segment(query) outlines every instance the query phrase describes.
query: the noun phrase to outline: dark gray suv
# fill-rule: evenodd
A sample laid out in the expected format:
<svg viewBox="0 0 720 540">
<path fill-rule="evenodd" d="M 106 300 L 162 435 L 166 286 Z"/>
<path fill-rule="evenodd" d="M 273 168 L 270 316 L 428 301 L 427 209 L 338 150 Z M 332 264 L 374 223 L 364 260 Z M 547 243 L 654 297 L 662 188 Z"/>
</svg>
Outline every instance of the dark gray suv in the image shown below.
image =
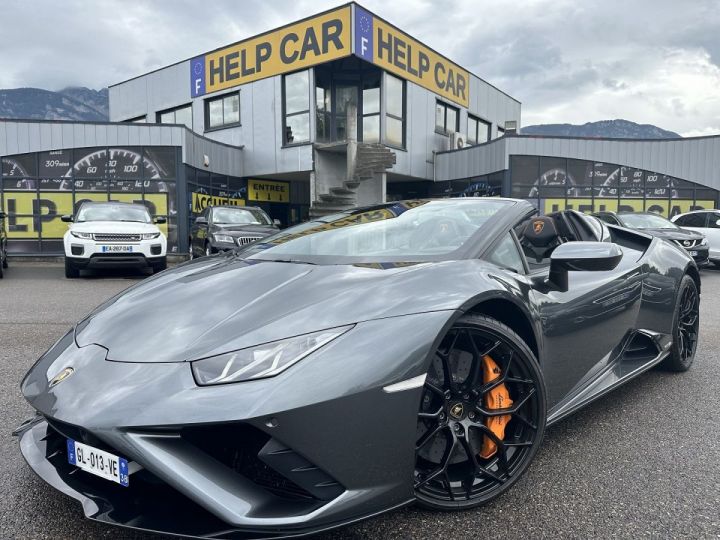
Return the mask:
<svg viewBox="0 0 720 540">
<path fill-rule="evenodd" d="M 244 246 L 275 233 L 279 230 L 279 221 L 271 219 L 261 208 L 252 206 L 217 206 L 205 208 L 196 219 L 191 229 L 190 246 L 190 253 L 192 258 L 208 255 Z"/>
</svg>

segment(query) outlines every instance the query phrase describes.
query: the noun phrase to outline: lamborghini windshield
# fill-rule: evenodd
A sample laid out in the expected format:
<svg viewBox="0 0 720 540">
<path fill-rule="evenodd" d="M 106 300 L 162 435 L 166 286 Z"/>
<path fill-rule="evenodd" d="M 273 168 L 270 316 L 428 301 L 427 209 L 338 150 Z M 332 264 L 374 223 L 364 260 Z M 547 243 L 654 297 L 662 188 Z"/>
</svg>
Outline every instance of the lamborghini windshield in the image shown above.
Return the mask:
<svg viewBox="0 0 720 540">
<path fill-rule="evenodd" d="M 372 208 L 339 214 L 303 224 L 285 230 L 251 246 L 240 254 L 243 258 L 289 262 L 312 262 L 320 264 L 390 262 L 410 261 L 415 262 L 449 258 L 450 254 L 459 250 L 478 234 L 489 219 L 503 209 L 516 203 L 507 199 L 467 199 L 423 200 L 398 202 Z"/>
</svg>

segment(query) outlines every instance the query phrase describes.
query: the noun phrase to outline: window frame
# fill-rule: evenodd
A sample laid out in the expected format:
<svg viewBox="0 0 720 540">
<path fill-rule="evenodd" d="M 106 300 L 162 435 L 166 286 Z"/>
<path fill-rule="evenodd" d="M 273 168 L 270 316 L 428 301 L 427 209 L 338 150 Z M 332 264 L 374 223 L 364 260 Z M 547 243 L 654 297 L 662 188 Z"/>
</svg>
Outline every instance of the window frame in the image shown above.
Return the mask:
<svg viewBox="0 0 720 540">
<path fill-rule="evenodd" d="M 443 119 L 444 131 L 441 131 L 438 127 L 436 119 L 435 121 L 435 133 L 447 136 L 449 136 L 451 132 L 459 132 L 460 126 L 460 109 L 440 99 L 436 99 L 435 107 L 442 106 L 444 110 Z M 455 129 L 451 131 L 448 131 L 447 120 L 447 115 L 448 109 L 454 109 L 456 116 L 455 125 Z"/>
<path fill-rule="evenodd" d="M 239 89 L 223 94 L 214 96 L 204 99 L 204 132 L 210 132 L 218 130 L 241 126 L 242 125 L 241 120 L 242 120 L 240 106 L 241 92 Z M 234 122 L 225 123 L 224 104 L 224 100 L 229 97 L 232 97 L 233 95 L 237 95 L 238 101 L 238 120 Z M 213 126 L 210 125 L 210 104 L 217 101 L 221 101 L 223 110 L 223 123 L 219 125 Z"/>
<path fill-rule="evenodd" d="M 164 124 L 161 120 L 161 116 L 172 112 L 174 115 L 174 120 L 172 124 L 178 124 L 176 117 L 176 111 L 188 108 L 190 112 L 191 125 L 189 126 L 183 123 L 180 124 L 194 131 L 193 110 L 193 102 L 188 103 L 156 112 L 156 124 Z M 166 123 L 164 125 L 171 125 Z"/>
<path fill-rule="evenodd" d="M 401 150 L 406 150 L 407 142 L 407 86 L 405 80 L 389 73 L 384 72 L 382 81 L 381 96 L 381 139 L 382 143 L 389 147 Z M 389 76 L 400 82 L 400 86 L 402 93 L 402 118 L 387 111 L 387 85 L 386 81 Z M 387 119 L 389 118 L 401 122 L 402 130 L 401 136 L 402 142 L 400 146 L 393 142 L 387 141 Z"/>
<path fill-rule="evenodd" d="M 121 122 L 125 123 L 147 123 L 147 116 L 148 115 L 144 114 L 142 115 L 126 119 Z"/>
<path fill-rule="evenodd" d="M 491 140 L 491 130 L 492 124 L 478 116 L 468 112 L 468 125 L 466 137 L 466 142 L 471 145 L 477 145 L 486 143 Z M 475 142 L 470 142 L 470 121 L 476 122 L 475 133 Z M 486 138 L 483 142 L 479 142 L 478 136 L 480 131 L 480 126 L 483 125 L 486 127 Z"/>
<path fill-rule="evenodd" d="M 311 112 L 313 109 L 315 96 L 314 83 L 310 76 L 310 67 L 296 71 L 283 74 L 281 84 L 281 93 L 282 105 L 281 124 L 282 148 L 313 144 L 314 138 L 313 127 L 311 124 Z M 286 111 L 287 100 L 286 85 L 286 80 L 288 76 L 295 75 L 302 72 L 306 72 L 308 83 L 308 95 L 307 110 L 293 112 L 288 115 Z M 307 115 L 308 123 L 308 139 L 303 141 L 291 142 L 287 142 L 287 117 Z"/>
</svg>

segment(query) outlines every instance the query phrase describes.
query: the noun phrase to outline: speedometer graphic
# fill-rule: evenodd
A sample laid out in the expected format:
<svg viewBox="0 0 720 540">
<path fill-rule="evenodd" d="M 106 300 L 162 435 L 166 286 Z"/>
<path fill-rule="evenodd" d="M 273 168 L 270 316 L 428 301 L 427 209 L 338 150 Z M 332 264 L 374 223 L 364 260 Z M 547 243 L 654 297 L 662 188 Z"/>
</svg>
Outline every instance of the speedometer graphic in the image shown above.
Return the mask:
<svg viewBox="0 0 720 540">
<path fill-rule="evenodd" d="M 31 176 L 26 167 L 19 160 L 11 158 L 2 158 L 2 174 L 4 181 L 5 189 L 31 190 L 36 188 L 36 183 L 34 179 L 25 177 Z"/>
<path fill-rule="evenodd" d="M 567 196 L 576 196 L 577 194 L 576 182 L 570 173 L 563 168 L 554 168 L 545 171 L 535 183 L 529 194 L 530 197 L 538 197 L 538 187 L 550 187 L 565 188 Z"/>
<path fill-rule="evenodd" d="M 143 177 L 147 179 L 159 179 L 163 177 L 159 167 L 156 163 L 133 150 L 118 148 L 111 148 L 108 150 L 102 149 L 89 153 L 75 163 L 67 175 L 84 178 L 136 178 Z"/>
</svg>

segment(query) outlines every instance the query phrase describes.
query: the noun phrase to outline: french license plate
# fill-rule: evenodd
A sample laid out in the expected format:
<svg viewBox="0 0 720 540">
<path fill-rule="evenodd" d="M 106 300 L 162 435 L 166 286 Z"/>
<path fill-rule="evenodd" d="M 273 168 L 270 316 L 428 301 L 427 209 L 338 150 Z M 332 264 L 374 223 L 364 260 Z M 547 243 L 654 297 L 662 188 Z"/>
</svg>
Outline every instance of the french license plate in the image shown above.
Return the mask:
<svg viewBox="0 0 720 540">
<path fill-rule="evenodd" d="M 115 245 L 109 246 L 105 245 L 100 248 L 103 253 L 131 253 L 133 250 L 133 246 Z"/>
<path fill-rule="evenodd" d="M 690 251 L 690 255 L 694 257 L 698 256 L 698 252 L 696 251 Z"/>
<path fill-rule="evenodd" d="M 129 473 L 127 460 L 123 458 L 74 440 L 68 438 L 67 443 L 67 450 L 69 463 L 76 466 L 85 471 L 100 477 L 117 483 L 125 487 L 129 486 Z"/>
</svg>

